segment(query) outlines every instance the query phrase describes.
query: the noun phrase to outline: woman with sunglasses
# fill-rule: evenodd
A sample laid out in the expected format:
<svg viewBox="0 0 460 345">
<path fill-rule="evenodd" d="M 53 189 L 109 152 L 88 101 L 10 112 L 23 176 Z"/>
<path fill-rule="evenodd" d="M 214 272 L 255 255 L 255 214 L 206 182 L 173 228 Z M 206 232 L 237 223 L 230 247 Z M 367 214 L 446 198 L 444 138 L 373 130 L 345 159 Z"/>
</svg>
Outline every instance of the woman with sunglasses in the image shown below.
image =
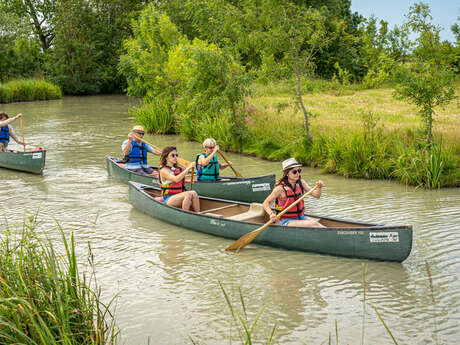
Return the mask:
<svg viewBox="0 0 460 345">
<path fill-rule="evenodd" d="M 157 172 L 152 167 L 147 164 L 147 153 L 149 152 L 156 155 L 161 155 L 161 151 L 152 148 L 150 145 L 146 144 L 140 140 L 144 136 L 145 132 L 144 127 L 139 125 L 135 125 L 132 129 L 128 135 L 128 139 L 123 142 L 122 147 L 122 151 L 125 155 L 124 162 L 126 162 L 126 169 L 139 174 L 146 175 L 151 175 L 156 176 Z"/>
<path fill-rule="evenodd" d="M 190 210 L 191 208 L 196 212 L 200 212 L 200 205 L 198 195 L 195 191 L 185 191 L 185 178 L 187 173 L 195 167 L 195 163 L 193 162 L 184 170 L 176 164 L 178 155 L 175 147 L 169 146 L 163 149 L 160 159 L 161 166 L 160 171 L 159 180 L 162 191 L 162 202 L 170 206 L 179 208 L 180 207 L 184 210 Z"/>
<path fill-rule="evenodd" d="M 304 214 L 304 200 L 300 201 L 298 204 L 282 215 L 279 221 L 277 215 L 292 204 L 304 194 L 312 189 L 301 177 L 301 165 L 297 162 L 295 158 L 289 158 L 282 162 L 283 171 L 283 175 L 276 185 L 271 194 L 267 197 L 263 203 L 263 207 L 269 215 L 273 223 L 278 223 L 283 226 L 302 227 L 325 227 L 316 220 L 308 219 Z M 325 184 L 321 181 L 317 181 L 318 188 L 309 195 L 320 199 L 322 188 Z M 272 211 L 270 204 L 275 201 L 275 212 Z"/>
<path fill-rule="evenodd" d="M 211 138 L 208 138 L 203 141 L 204 153 L 200 153 L 196 155 L 195 161 L 197 169 L 197 177 L 198 181 L 215 181 L 220 180 L 219 171 L 231 165 L 231 163 L 229 160 L 229 164 L 222 164 L 218 162 L 217 157 L 217 152 L 219 151 L 219 147 L 216 143 L 215 139 Z"/>
</svg>

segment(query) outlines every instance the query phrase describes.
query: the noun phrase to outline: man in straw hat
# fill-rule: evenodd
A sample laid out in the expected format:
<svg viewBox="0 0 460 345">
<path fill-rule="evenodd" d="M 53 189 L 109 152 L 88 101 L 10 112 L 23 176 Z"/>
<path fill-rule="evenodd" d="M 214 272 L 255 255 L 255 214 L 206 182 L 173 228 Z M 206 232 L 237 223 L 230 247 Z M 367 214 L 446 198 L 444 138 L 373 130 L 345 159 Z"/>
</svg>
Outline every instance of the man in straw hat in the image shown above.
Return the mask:
<svg viewBox="0 0 460 345">
<path fill-rule="evenodd" d="M 126 168 L 129 170 L 139 174 L 148 175 L 156 175 L 159 173 L 147 164 L 147 153 L 149 152 L 159 156 L 161 155 L 161 151 L 154 149 L 149 145 L 145 143 L 140 140 L 145 134 L 145 130 L 143 126 L 137 125 L 132 128 L 132 129 L 128 135 L 128 139 L 123 142 L 122 147 L 122 151 L 125 155 Z"/>
<path fill-rule="evenodd" d="M 316 220 L 310 219 L 304 215 L 305 210 L 303 200 L 296 205 L 292 207 L 282 215 L 280 221 L 276 215 L 287 208 L 304 194 L 308 192 L 312 189 L 301 177 L 301 166 L 295 158 L 289 158 L 282 162 L 283 175 L 276 185 L 271 194 L 267 197 L 263 203 L 264 210 L 269 214 L 272 221 L 278 223 L 283 226 L 298 227 L 325 227 Z M 316 198 L 320 198 L 324 183 L 320 180 L 315 183 L 319 186 L 310 195 Z M 271 209 L 270 204 L 275 201 L 275 212 Z"/>
</svg>

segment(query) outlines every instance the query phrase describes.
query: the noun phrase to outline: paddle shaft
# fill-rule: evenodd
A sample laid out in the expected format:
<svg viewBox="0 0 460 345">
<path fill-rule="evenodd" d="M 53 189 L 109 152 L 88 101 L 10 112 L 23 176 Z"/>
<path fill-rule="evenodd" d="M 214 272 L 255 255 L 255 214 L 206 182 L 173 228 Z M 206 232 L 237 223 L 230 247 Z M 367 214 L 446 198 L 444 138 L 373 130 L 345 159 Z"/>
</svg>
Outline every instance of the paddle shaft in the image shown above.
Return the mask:
<svg viewBox="0 0 460 345">
<path fill-rule="evenodd" d="M 134 137 L 139 140 L 149 145 L 155 149 L 161 152 L 162 150 L 158 147 L 150 143 L 144 139 L 134 134 L 133 135 Z M 177 157 L 178 163 L 184 167 L 185 168 L 187 168 L 191 163 L 188 161 L 179 157 Z"/>
<path fill-rule="evenodd" d="M 221 151 L 218 151 L 219 153 L 225 161 L 230 167 L 234 173 L 235 175 L 235 176 L 239 177 L 243 177 L 240 173 L 235 170 L 232 165 L 230 165 L 228 160 L 227 159 Z"/>
<path fill-rule="evenodd" d="M 23 125 L 22 116 L 20 119 L 20 124 L 21 130 L 22 140 L 23 144 L 24 152 L 26 151 L 26 146 L 24 140 Z"/>
<path fill-rule="evenodd" d="M 233 243 L 233 244 L 226 248 L 226 250 L 230 250 L 241 249 L 251 242 L 258 234 L 270 225 L 273 221 L 271 219 L 261 227 L 243 236 Z M 304 194 L 298 199 L 277 215 L 278 219 L 279 218 L 293 207 L 318 188 L 318 184 L 308 192 Z"/>
</svg>

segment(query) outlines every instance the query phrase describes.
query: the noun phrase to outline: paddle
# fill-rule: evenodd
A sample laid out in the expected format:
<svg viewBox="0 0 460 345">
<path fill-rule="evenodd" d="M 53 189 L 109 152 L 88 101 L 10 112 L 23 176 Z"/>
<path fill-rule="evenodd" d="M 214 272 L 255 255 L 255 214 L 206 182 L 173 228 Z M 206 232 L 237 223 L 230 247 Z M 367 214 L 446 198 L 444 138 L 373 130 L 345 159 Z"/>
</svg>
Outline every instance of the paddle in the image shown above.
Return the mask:
<svg viewBox="0 0 460 345">
<path fill-rule="evenodd" d="M 191 176 L 190 185 L 190 190 L 192 190 L 193 186 L 193 182 L 194 178 L 195 168 L 192 168 Z"/>
<path fill-rule="evenodd" d="M 24 140 L 23 127 L 22 116 L 20 119 L 20 124 L 21 130 L 22 140 L 24 149 L 24 153 L 26 150 L 26 143 L 25 145 Z"/>
<path fill-rule="evenodd" d="M 179 157 L 177 157 L 178 163 L 185 168 L 187 168 L 191 163 L 188 161 Z M 162 150 L 158 147 L 148 142 L 144 139 L 134 134 L 133 135 L 134 137 L 145 143 L 149 145 L 155 149 L 160 151 Z"/>
<path fill-rule="evenodd" d="M 252 242 L 255 237 L 272 223 L 271 218 L 267 223 L 255 230 L 241 237 L 231 245 L 225 249 L 228 250 L 234 250 L 241 249 L 247 245 Z M 308 192 L 304 194 L 298 199 L 288 207 L 277 215 L 278 219 L 279 218 L 290 209 L 296 205 L 307 196 L 311 194 L 315 190 L 317 189 L 319 185 L 317 183 L 314 188 L 313 188 Z"/>
<path fill-rule="evenodd" d="M 241 178 L 242 177 L 243 177 L 240 173 L 235 170 L 232 165 L 230 165 L 228 160 L 227 159 L 221 151 L 218 151 L 219 153 L 226 162 L 230 167 L 233 171 L 236 176 Z"/>
</svg>

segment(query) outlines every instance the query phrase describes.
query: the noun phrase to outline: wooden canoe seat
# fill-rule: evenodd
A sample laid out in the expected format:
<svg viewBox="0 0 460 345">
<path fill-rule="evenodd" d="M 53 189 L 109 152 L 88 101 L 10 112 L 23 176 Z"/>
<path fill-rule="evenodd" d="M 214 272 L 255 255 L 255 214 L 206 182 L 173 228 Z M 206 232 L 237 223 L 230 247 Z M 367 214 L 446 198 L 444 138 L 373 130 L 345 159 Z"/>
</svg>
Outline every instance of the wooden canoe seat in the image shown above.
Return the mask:
<svg viewBox="0 0 460 345">
<path fill-rule="evenodd" d="M 208 212 L 206 212 L 202 214 L 206 215 L 211 216 L 219 218 L 224 217 L 220 214 Z"/>
<path fill-rule="evenodd" d="M 248 211 L 247 211 L 243 213 L 228 217 L 226 217 L 226 219 L 242 221 L 245 221 L 254 218 L 262 216 L 265 214 L 265 211 L 262 204 L 260 203 L 251 203 Z"/>
</svg>

